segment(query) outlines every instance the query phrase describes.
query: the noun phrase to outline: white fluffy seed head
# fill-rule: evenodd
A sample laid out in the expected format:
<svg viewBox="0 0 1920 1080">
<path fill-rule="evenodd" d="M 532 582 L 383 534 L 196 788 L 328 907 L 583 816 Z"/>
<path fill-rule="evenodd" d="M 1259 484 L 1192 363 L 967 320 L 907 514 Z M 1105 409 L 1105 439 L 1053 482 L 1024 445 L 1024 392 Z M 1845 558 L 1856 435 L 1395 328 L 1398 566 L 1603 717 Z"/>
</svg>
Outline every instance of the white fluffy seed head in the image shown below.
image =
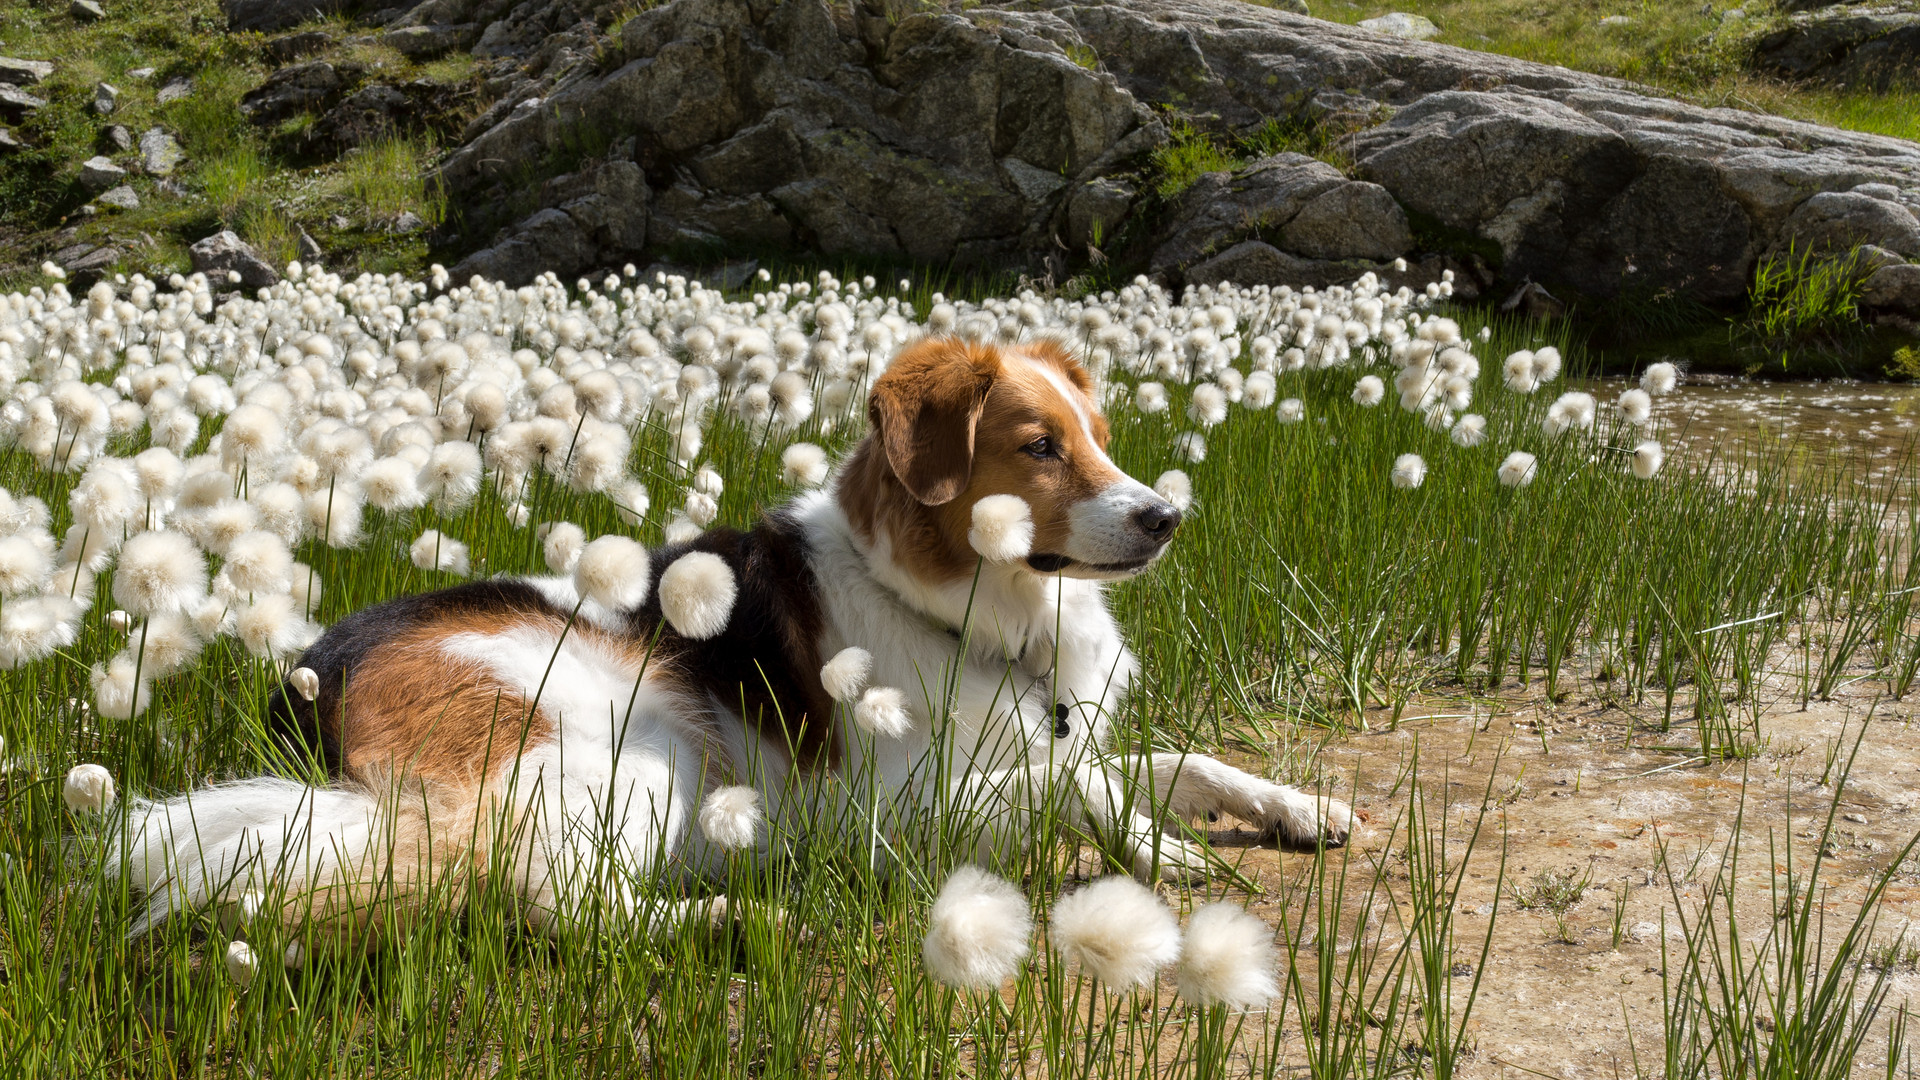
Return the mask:
<svg viewBox="0 0 1920 1080">
<path fill-rule="evenodd" d="M 1533 374 L 1538 384 L 1543 384 L 1553 381 L 1561 373 L 1562 359 L 1557 348 L 1547 345 L 1534 353 L 1532 363 Z"/>
<path fill-rule="evenodd" d="M 912 717 L 906 707 L 904 694 L 898 688 L 877 686 L 868 688 L 861 696 L 854 710 L 854 719 L 863 729 L 877 736 L 897 739 L 907 734 L 912 729 Z"/>
<path fill-rule="evenodd" d="M 781 457 L 784 479 L 786 483 L 797 486 L 814 487 L 824 482 L 828 474 L 828 456 L 824 449 L 812 443 L 795 443 L 784 450 Z"/>
<path fill-rule="evenodd" d="M 255 530 L 243 534 L 228 544 L 223 568 L 232 584 L 243 593 L 268 593 L 285 591 L 289 585 L 289 577 L 293 560 L 287 546 L 278 536 L 266 531 Z"/>
<path fill-rule="evenodd" d="M 1644 425 L 1651 419 L 1652 399 L 1648 391 L 1636 387 L 1622 392 L 1617 401 L 1617 406 L 1627 422 L 1636 426 Z"/>
<path fill-rule="evenodd" d="M 1305 419 L 1304 404 L 1300 398 L 1290 398 L 1282 401 L 1278 405 L 1276 414 L 1281 423 L 1288 424 L 1298 423 Z"/>
<path fill-rule="evenodd" d="M 1112 992 L 1123 992 L 1151 983 L 1158 971 L 1179 957 L 1181 938 L 1177 919 L 1156 894 L 1130 877 L 1107 876 L 1057 900 L 1052 912 L 1048 939 L 1053 948 L 1079 965 Z"/>
<path fill-rule="evenodd" d="M 281 594 L 256 598 L 252 603 L 238 606 L 234 613 L 234 633 L 253 656 L 271 659 L 281 659 L 302 650 L 317 637 L 317 628 L 303 618 L 292 596 Z"/>
<path fill-rule="evenodd" d="M 1271 930 L 1262 920 L 1234 904 L 1221 902 L 1203 906 L 1190 917 L 1176 971 L 1176 984 L 1182 998 L 1201 1006 L 1222 1005 L 1235 1010 L 1261 1009 L 1279 993 L 1275 978 L 1277 965 Z"/>
<path fill-rule="evenodd" d="M 310 702 L 315 700 L 319 691 L 319 681 L 317 673 L 308 667 L 301 667 L 294 670 L 289 676 L 288 681 L 301 696 L 305 700 Z"/>
<path fill-rule="evenodd" d="M 1478 414 L 1468 414 L 1459 418 L 1450 431 L 1450 438 L 1456 445 L 1467 448 L 1478 446 L 1484 441 L 1487 423 L 1485 417 Z"/>
<path fill-rule="evenodd" d="M 700 827 L 707 840 L 727 850 L 742 850 L 753 846 L 763 819 L 758 791 L 749 786 L 737 785 L 716 788 L 703 800 L 698 817 Z"/>
<path fill-rule="evenodd" d="M 1226 419 L 1228 401 L 1226 393 L 1218 384 L 1204 383 L 1194 389 L 1188 410 L 1188 417 L 1203 428 L 1211 428 Z"/>
<path fill-rule="evenodd" d="M 1537 458 L 1527 451 L 1514 451 L 1503 460 L 1497 471 L 1499 482 L 1506 487 L 1521 487 L 1531 483 L 1537 471 Z"/>
<path fill-rule="evenodd" d="M 1029 504 L 1017 496 L 1006 494 L 987 495 L 974 503 L 971 512 L 971 527 L 968 534 L 968 542 L 980 556 L 990 562 L 1011 563 L 1026 558 L 1031 552 L 1034 535 L 1034 525 Z"/>
<path fill-rule="evenodd" d="M 66 775 L 61 795 L 67 807 L 75 812 L 99 812 L 111 807 L 116 798 L 114 781 L 110 772 L 101 765 L 88 763 L 74 766 Z"/>
<path fill-rule="evenodd" d="M 930 912 L 928 932 L 923 942 L 922 957 L 928 973 L 938 982 L 960 989 L 986 989 L 998 986 L 1013 976 L 1028 955 L 1032 921 L 1026 899 L 1014 884 L 972 866 L 961 866 L 951 874 L 937 896 Z"/>
<path fill-rule="evenodd" d="M 21 534 L 0 538 L 0 598 L 12 598 L 39 590 L 47 581 L 52 568 L 52 540 L 43 533 L 33 534 Z"/>
<path fill-rule="evenodd" d="M 624 536 L 606 535 L 595 539 L 583 548 L 574 566 L 574 579 L 578 594 L 611 611 L 622 611 L 636 607 L 645 601 L 650 584 L 650 564 L 647 550 L 640 544 Z"/>
<path fill-rule="evenodd" d="M 1357 380 L 1351 395 L 1353 401 L 1362 407 L 1371 408 L 1381 403 L 1385 396 L 1385 387 L 1383 381 L 1376 375 L 1366 375 Z"/>
<path fill-rule="evenodd" d="M 1168 408 L 1168 397 L 1165 387 L 1157 382 L 1147 382 L 1139 385 L 1135 394 L 1135 406 L 1143 413 L 1151 415 L 1163 412 Z"/>
<path fill-rule="evenodd" d="M 1162 473 L 1156 480 L 1153 486 L 1153 490 L 1182 513 L 1186 513 L 1191 507 L 1193 500 L 1192 485 L 1188 474 L 1178 469 L 1171 469 Z"/>
<path fill-rule="evenodd" d="M 230 942 L 224 955 L 224 964 L 227 975 L 234 984 L 243 989 L 248 987 L 258 973 L 259 964 L 255 952 L 247 942 L 236 940 Z"/>
<path fill-rule="evenodd" d="M 1426 464 L 1419 454 L 1411 453 L 1403 453 L 1395 459 L 1390 476 L 1392 485 L 1398 489 L 1411 489 L 1420 487 L 1424 481 L 1426 473 Z"/>
<path fill-rule="evenodd" d="M 579 526 L 564 521 L 551 524 L 547 529 L 542 548 L 545 563 L 552 572 L 558 574 L 567 574 L 572 572 L 574 565 L 585 545 L 585 533 Z"/>
<path fill-rule="evenodd" d="M 445 571 L 464 576 L 470 572 L 469 552 L 465 544 L 434 529 L 427 529 L 411 545 L 409 551 L 410 560 L 415 567 L 423 571 Z"/>
<path fill-rule="evenodd" d="M 1650 480 L 1659 472 L 1664 460 L 1664 449 L 1658 441 L 1646 440 L 1637 444 L 1633 453 L 1632 470 L 1637 479 Z"/>
<path fill-rule="evenodd" d="M 737 585 L 733 571 L 721 557 L 709 552 L 694 551 L 679 556 L 663 572 L 658 588 L 662 612 L 673 629 L 684 637 L 696 640 L 711 639 L 726 629 L 737 594 Z"/>
<path fill-rule="evenodd" d="M 1673 391 L 1677 385 L 1678 369 L 1674 364 L 1662 361 L 1648 366 L 1641 378 L 1641 387 L 1653 396 L 1662 396 Z"/>
<path fill-rule="evenodd" d="M 823 686 L 834 701 L 845 703 L 854 701 L 865 688 L 871 673 L 873 660 L 870 652 L 857 646 L 850 646 L 837 652 L 823 667 L 820 674 Z"/>
<path fill-rule="evenodd" d="M 200 599 L 206 592 L 206 571 L 204 559 L 187 536 L 171 531 L 149 531 L 135 535 L 121 549 L 112 579 L 112 595 L 118 605 L 136 615 L 144 616 L 182 610 Z"/>
<path fill-rule="evenodd" d="M 128 650 L 136 655 L 138 669 L 143 678 L 160 678 L 184 668 L 198 658 L 203 644 L 201 636 L 189 617 L 181 612 L 152 616 L 128 642 Z"/>
</svg>

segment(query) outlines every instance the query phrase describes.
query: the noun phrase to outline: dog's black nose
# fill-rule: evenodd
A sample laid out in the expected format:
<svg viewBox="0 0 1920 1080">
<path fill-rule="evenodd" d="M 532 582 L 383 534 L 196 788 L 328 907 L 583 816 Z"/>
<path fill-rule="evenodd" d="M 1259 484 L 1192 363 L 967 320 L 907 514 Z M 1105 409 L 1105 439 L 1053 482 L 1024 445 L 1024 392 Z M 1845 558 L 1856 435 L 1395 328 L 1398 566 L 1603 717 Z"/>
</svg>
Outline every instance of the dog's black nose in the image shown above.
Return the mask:
<svg viewBox="0 0 1920 1080">
<path fill-rule="evenodd" d="M 1135 512 L 1133 520 L 1137 527 L 1151 539 L 1160 543 L 1166 542 L 1181 522 L 1181 512 L 1170 504 L 1158 503 L 1143 508 Z"/>
</svg>

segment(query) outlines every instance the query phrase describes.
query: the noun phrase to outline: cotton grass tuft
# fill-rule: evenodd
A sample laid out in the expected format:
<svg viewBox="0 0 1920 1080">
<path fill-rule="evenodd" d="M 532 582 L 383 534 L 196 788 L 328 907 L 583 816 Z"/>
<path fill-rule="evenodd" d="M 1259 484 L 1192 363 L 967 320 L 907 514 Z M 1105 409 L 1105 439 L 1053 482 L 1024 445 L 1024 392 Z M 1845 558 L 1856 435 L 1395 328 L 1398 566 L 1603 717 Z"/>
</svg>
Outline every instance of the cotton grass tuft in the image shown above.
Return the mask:
<svg viewBox="0 0 1920 1080">
<path fill-rule="evenodd" d="M 675 631 L 685 637 L 696 640 L 710 639 L 721 633 L 727 626 L 737 594 L 737 585 L 733 571 L 723 559 L 710 552 L 695 551 L 684 554 L 673 561 L 662 574 L 658 587 L 660 604 L 665 618 Z"/>
<path fill-rule="evenodd" d="M 1014 884 L 972 866 L 960 866 L 950 875 L 936 897 L 929 916 L 929 928 L 921 949 L 926 970 L 936 981 L 958 989 L 978 990 L 996 987 L 1011 979 L 1029 955 L 1032 921 L 1026 899 Z"/>
<path fill-rule="evenodd" d="M 866 687 L 874 661 L 869 651 L 857 646 L 849 646 L 839 651 L 823 666 L 820 674 L 823 686 L 834 701 L 845 703 L 854 701 Z"/>
<path fill-rule="evenodd" d="M 1010 563 L 1024 559 L 1030 554 L 1034 537 L 1034 525 L 1029 504 L 1017 496 L 1006 494 L 984 496 L 974 503 L 971 512 L 971 527 L 968 534 L 969 545 L 983 558 L 992 563 Z"/>
<path fill-rule="evenodd" d="M 576 588 L 580 596 L 591 600 L 610 611 L 624 611 L 637 607 L 645 601 L 650 585 L 650 563 L 647 551 L 641 544 L 622 536 L 606 535 L 595 539 L 584 547 L 577 560 L 573 571 Z"/>
<path fill-rule="evenodd" d="M 763 820 L 760 793 L 752 787 L 737 785 L 716 788 L 703 799 L 698 818 L 702 834 L 712 843 L 727 850 L 742 850 L 753 847 Z"/>
<path fill-rule="evenodd" d="M 1237 905 L 1223 902 L 1202 906 L 1190 917 L 1176 970 L 1176 985 L 1182 998 L 1201 1006 L 1221 1005 L 1233 1010 L 1261 1009 L 1279 994 L 1275 976 L 1277 964 L 1272 931 L 1263 921 Z"/>
<path fill-rule="evenodd" d="M 1176 918 L 1156 894 L 1130 877 L 1108 876 L 1060 898 L 1052 910 L 1048 937 L 1051 946 L 1113 992 L 1122 993 L 1151 983 L 1160 969 L 1178 959 L 1182 939 Z"/>
<path fill-rule="evenodd" d="M 111 807 L 116 799 L 115 785 L 111 773 L 102 765 L 87 763 L 73 766 L 65 776 L 62 788 L 62 797 L 66 807 L 75 812 L 101 812 Z"/>
</svg>

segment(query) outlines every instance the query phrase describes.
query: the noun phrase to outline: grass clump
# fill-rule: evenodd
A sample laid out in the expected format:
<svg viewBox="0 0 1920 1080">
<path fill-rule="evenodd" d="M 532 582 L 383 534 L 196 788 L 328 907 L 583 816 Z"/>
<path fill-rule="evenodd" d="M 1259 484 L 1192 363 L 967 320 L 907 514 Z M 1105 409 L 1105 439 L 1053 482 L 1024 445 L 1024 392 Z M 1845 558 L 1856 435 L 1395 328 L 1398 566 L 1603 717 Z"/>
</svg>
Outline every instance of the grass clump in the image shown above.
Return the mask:
<svg viewBox="0 0 1920 1080">
<path fill-rule="evenodd" d="M 343 160 L 343 181 L 350 198 L 375 222 L 390 223 L 405 213 L 414 213 L 430 226 L 439 224 L 445 218 L 446 200 L 443 190 L 426 176 L 426 170 L 437 152 L 429 145 L 408 136 L 382 138 L 357 148 Z"/>
<path fill-rule="evenodd" d="M 1169 126 L 1169 142 L 1152 152 L 1150 163 L 1152 190 L 1163 199 L 1172 199 L 1191 187 L 1201 176 L 1211 172 L 1230 171 L 1243 163 L 1240 158 L 1221 146 L 1213 137 L 1183 119 L 1176 119 Z"/>
</svg>

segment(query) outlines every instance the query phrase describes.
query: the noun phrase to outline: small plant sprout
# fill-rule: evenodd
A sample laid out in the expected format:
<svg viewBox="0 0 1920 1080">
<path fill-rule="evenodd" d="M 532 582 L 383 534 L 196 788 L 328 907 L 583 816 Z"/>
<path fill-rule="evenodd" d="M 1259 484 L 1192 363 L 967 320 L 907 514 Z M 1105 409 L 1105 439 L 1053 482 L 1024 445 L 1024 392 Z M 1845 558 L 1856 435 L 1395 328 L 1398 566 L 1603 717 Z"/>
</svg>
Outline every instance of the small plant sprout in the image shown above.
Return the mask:
<svg viewBox="0 0 1920 1080">
<path fill-rule="evenodd" d="M 1017 496 L 1005 494 L 984 496 L 973 504 L 971 515 L 971 527 L 968 533 L 969 544 L 985 560 L 992 563 L 1011 563 L 1024 559 L 1030 554 L 1034 535 L 1034 525 L 1029 504 Z"/>
<path fill-rule="evenodd" d="M 1171 469 L 1162 473 L 1153 484 L 1154 491 L 1184 514 L 1191 508 L 1193 501 L 1192 485 L 1188 474 L 1178 469 Z"/>
<path fill-rule="evenodd" d="M 1664 461 L 1664 450 L 1659 442 L 1652 440 L 1643 440 L 1635 446 L 1632 456 L 1632 470 L 1635 476 L 1642 480 L 1651 480 L 1660 470 Z"/>
<path fill-rule="evenodd" d="M 575 563 L 573 575 L 577 593 L 610 611 L 624 611 L 637 607 L 645 601 L 650 585 L 650 561 L 646 549 L 637 542 L 622 536 L 606 534 L 585 545 Z"/>
<path fill-rule="evenodd" d="M 1522 487 L 1532 483 L 1537 471 L 1537 458 L 1527 451 L 1512 451 L 1501 463 L 1497 471 L 1499 482 L 1505 487 Z"/>
<path fill-rule="evenodd" d="M 906 707 L 904 693 L 895 687 L 874 686 L 867 689 L 860 697 L 854 711 L 854 718 L 861 728 L 876 736 L 888 738 L 900 738 L 912 729 L 912 716 Z"/>
<path fill-rule="evenodd" d="M 693 551 L 682 555 L 673 561 L 662 574 L 658 586 L 661 609 L 667 621 L 678 634 L 696 640 L 710 639 L 720 634 L 728 625 L 737 593 L 737 584 L 731 567 L 719 556 L 709 552 Z"/>
<path fill-rule="evenodd" d="M 837 702 L 848 703 L 857 700 L 865 689 L 872 670 L 873 660 L 869 651 L 857 646 L 849 646 L 836 653 L 821 669 L 821 681 L 828 694 Z"/>
<path fill-rule="evenodd" d="M 825 482 L 829 472 L 828 452 L 814 443 L 793 443 L 782 452 L 781 459 L 783 480 L 790 485 L 804 487 L 816 487 Z"/>
<path fill-rule="evenodd" d="M 74 812 L 102 812 L 111 807 L 116 797 L 115 787 L 112 775 L 101 765 L 88 763 L 74 766 L 66 775 L 62 789 L 62 795 L 65 805 Z"/>
<path fill-rule="evenodd" d="M 1032 922 L 1026 898 L 1015 885 L 973 866 L 960 866 L 950 875 L 937 896 L 930 912 L 929 928 L 922 945 L 922 958 L 928 972 L 939 983 L 963 990 L 991 989 L 1008 981 L 1028 957 Z"/>
<path fill-rule="evenodd" d="M 1130 877 L 1108 876 L 1060 898 L 1052 909 L 1048 938 L 1051 947 L 1076 964 L 1112 992 L 1122 993 L 1150 984 L 1160 970 L 1179 958 L 1182 938 L 1176 918 L 1156 894 Z"/>
<path fill-rule="evenodd" d="M 1426 463 L 1417 453 L 1403 453 L 1396 458 L 1391 470 L 1391 483 L 1395 488 L 1404 490 L 1420 487 L 1424 481 L 1427 469 Z"/>
<path fill-rule="evenodd" d="M 259 965 L 255 950 L 245 941 L 236 940 L 229 942 L 224 955 L 224 966 L 228 977 L 235 986 L 243 990 L 248 988 L 258 974 Z"/>
<path fill-rule="evenodd" d="M 317 673 L 309 667 L 301 667 L 295 669 L 289 676 L 289 682 L 303 699 L 310 702 L 316 700 L 320 686 Z"/>
<path fill-rule="evenodd" d="M 702 802 L 698 817 L 701 833 L 712 843 L 727 850 L 743 850 L 753 846 L 763 821 L 760 792 L 749 786 L 736 785 L 714 788 Z"/>
</svg>

